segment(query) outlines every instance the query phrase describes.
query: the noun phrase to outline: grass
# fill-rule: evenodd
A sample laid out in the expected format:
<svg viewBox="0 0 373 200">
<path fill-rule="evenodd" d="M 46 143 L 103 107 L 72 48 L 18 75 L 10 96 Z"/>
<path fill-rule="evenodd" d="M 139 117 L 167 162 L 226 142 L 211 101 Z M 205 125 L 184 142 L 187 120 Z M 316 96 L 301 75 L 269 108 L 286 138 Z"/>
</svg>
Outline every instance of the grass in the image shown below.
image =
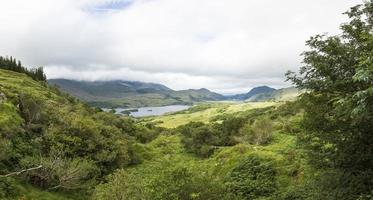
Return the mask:
<svg viewBox="0 0 373 200">
<path fill-rule="evenodd" d="M 272 102 L 248 102 L 244 103 L 224 102 L 220 102 L 216 103 L 210 103 L 198 105 L 193 107 L 188 110 L 167 115 L 156 117 L 150 117 L 145 121 L 150 121 L 156 123 L 158 126 L 168 128 L 174 128 L 188 123 L 193 121 L 196 122 L 201 122 L 208 123 L 214 118 L 220 115 L 226 114 L 230 114 L 248 110 L 252 109 L 261 108 L 278 105 L 280 103 Z M 204 109 L 199 110 L 201 107 Z M 197 110 L 197 112 L 194 111 Z"/>
<path fill-rule="evenodd" d="M 152 142 L 144 145 L 151 155 L 149 160 L 145 159 L 144 163 L 137 166 L 131 169 L 146 178 L 157 172 L 156 169 L 162 169 L 165 158 L 173 165 L 181 165 L 200 173 L 206 173 L 215 179 L 223 182 L 234 168 L 245 158 L 253 154 L 272 162 L 276 169 L 276 181 L 280 192 L 286 193 L 289 189 L 303 183 L 307 176 L 312 173 L 309 168 L 303 152 L 296 146 L 296 137 L 290 133 L 284 132 L 281 127 L 281 121 L 276 120 L 274 122 L 277 131 L 274 132 L 272 141 L 266 145 L 253 145 L 244 141 L 234 146 L 219 147 L 212 156 L 206 159 L 201 159 L 185 151 L 180 141 L 181 136 L 176 133 L 173 133 L 177 135 L 163 135 Z M 191 107 L 190 109 L 172 114 L 162 116 L 145 118 L 149 121 L 155 122 L 159 126 L 167 128 L 173 128 L 194 121 L 209 123 L 219 116 L 230 114 L 238 115 L 244 111 L 255 109 L 281 105 L 281 102 L 244 102 L 240 103 L 234 102 L 210 102 Z M 160 166 L 156 168 L 144 170 L 152 166 Z M 149 174 L 141 173 L 145 171 L 151 172 Z M 284 120 L 291 120 L 287 118 Z"/>
<path fill-rule="evenodd" d="M 173 135 L 162 135 L 153 141 L 147 144 L 142 144 L 143 156 L 143 163 L 129 169 L 132 173 L 141 174 L 142 179 L 146 179 L 157 173 L 157 170 L 162 170 L 165 168 L 164 163 L 170 163 L 173 165 L 181 165 L 198 172 L 210 174 L 214 179 L 223 181 L 236 166 L 244 159 L 249 156 L 254 154 L 273 163 L 277 172 L 276 179 L 280 191 L 286 191 L 290 188 L 302 183 L 306 175 L 310 173 L 307 166 L 306 161 L 301 150 L 297 148 L 296 141 L 296 137 L 288 133 L 278 130 L 274 132 L 272 141 L 266 145 L 253 145 L 243 141 L 239 144 L 232 146 L 219 147 L 212 156 L 206 159 L 199 158 L 192 154 L 186 152 L 181 143 L 181 136 L 176 133 Z M 239 113 L 243 111 L 254 109 L 280 105 L 280 103 L 270 102 L 246 103 L 219 102 L 221 103 L 206 103 L 195 106 L 187 110 L 163 116 L 146 118 L 147 121 L 157 122 L 160 127 L 173 128 L 187 123 L 191 121 L 197 121 L 209 123 L 214 118 L 220 115 Z M 282 123 L 277 121 L 273 123 Z"/>
<path fill-rule="evenodd" d="M 209 158 L 205 159 L 198 158 L 192 154 L 185 151 L 180 141 L 181 135 L 162 135 L 153 141 L 147 144 L 142 144 L 143 158 L 143 163 L 127 169 L 130 173 L 138 174 L 144 180 L 152 179 L 154 175 L 159 173 L 169 167 L 176 166 L 183 166 L 199 173 L 206 173 L 215 179 L 223 181 L 236 166 L 244 159 L 250 155 L 254 154 L 273 162 L 277 172 L 277 181 L 280 189 L 285 191 L 289 186 L 296 185 L 304 176 L 305 164 L 300 157 L 301 153 L 295 146 L 295 137 L 285 134 L 279 133 L 274 134 L 274 139 L 272 143 L 266 146 L 254 145 L 244 143 L 233 146 L 221 147 Z"/>
<path fill-rule="evenodd" d="M 38 188 L 31 186 L 31 185 L 19 183 L 16 188 L 19 190 L 20 195 L 16 198 L 13 199 L 22 200 L 79 200 L 88 199 L 88 197 L 82 194 L 76 193 L 78 192 L 72 193 L 65 193 L 57 192 L 42 190 Z"/>
</svg>

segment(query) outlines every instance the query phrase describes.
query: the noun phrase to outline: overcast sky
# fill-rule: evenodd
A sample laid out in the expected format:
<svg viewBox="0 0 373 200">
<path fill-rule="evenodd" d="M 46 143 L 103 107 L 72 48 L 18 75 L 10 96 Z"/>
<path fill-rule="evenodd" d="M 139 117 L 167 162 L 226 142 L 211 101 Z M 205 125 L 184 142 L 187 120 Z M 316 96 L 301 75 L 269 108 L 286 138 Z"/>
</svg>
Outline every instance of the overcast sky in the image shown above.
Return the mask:
<svg viewBox="0 0 373 200">
<path fill-rule="evenodd" d="M 290 86 L 284 80 L 284 73 L 288 70 L 297 70 L 301 64 L 301 53 L 306 49 L 305 42 L 310 36 L 320 33 L 338 34 L 339 24 L 347 20 L 343 13 L 350 7 L 363 2 L 359 0 L 182 0 L 0 0 L 0 55 L 11 55 L 22 60 L 26 66 L 44 66 L 47 74 L 48 78 L 66 78 L 84 80 L 109 80 L 113 79 L 132 80 L 161 83 L 173 89 L 205 88 L 226 94 L 244 92 L 255 86 L 268 85 L 276 88 Z"/>
</svg>

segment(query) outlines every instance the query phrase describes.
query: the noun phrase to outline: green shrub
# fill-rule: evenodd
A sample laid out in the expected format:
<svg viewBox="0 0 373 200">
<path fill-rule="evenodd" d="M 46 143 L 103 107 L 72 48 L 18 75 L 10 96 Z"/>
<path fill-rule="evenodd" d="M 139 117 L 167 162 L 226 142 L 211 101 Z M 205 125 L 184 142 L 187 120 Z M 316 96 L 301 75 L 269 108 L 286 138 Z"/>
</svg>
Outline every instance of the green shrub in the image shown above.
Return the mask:
<svg viewBox="0 0 373 200">
<path fill-rule="evenodd" d="M 261 159 L 257 156 L 251 155 L 239 163 L 238 166 L 233 169 L 228 178 L 226 182 L 227 187 L 229 192 L 236 195 L 242 199 L 248 199 L 246 200 L 256 199 L 262 197 L 268 197 L 272 195 L 276 192 L 277 188 L 276 179 L 276 171 L 270 160 Z"/>
<path fill-rule="evenodd" d="M 119 199 L 138 200 L 142 199 L 151 200 L 193 200 L 209 200 L 222 199 L 221 197 L 225 196 L 222 184 L 216 181 L 211 177 L 204 173 L 193 171 L 184 166 L 166 166 L 170 163 L 163 163 L 161 168 L 154 169 L 150 172 L 145 172 L 150 174 L 136 174 L 123 170 L 119 170 L 112 175 L 109 175 L 107 179 L 107 183 L 101 184 L 96 187 L 93 197 L 93 199 Z"/>
<path fill-rule="evenodd" d="M 214 128 L 217 133 L 219 137 L 218 144 L 222 146 L 232 146 L 238 143 L 236 139 L 236 137 L 240 136 L 240 132 L 239 131 L 244 124 L 246 123 L 246 119 L 241 117 L 236 117 L 230 116 L 225 119 L 221 124 L 215 124 Z"/>
<path fill-rule="evenodd" d="M 255 121 L 251 126 L 251 124 L 247 124 L 243 127 L 242 127 L 240 131 L 243 136 L 244 134 L 244 136 L 249 143 L 257 145 L 261 145 L 270 143 L 272 139 L 273 135 L 274 127 L 273 122 L 270 118 L 263 117 L 256 120 Z"/>
<path fill-rule="evenodd" d="M 198 200 L 205 200 L 220 199 L 224 195 L 223 190 L 220 183 L 216 182 L 213 178 L 208 176 L 202 172 L 197 173 L 189 169 L 184 166 L 177 166 L 165 171 L 162 176 L 155 180 L 151 185 L 152 189 L 149 191 L 153 191 L 149 194 L 148 199 L 154 199 L 161 200 L 168 199 L 191 200 L 193 199 Z"/>
<path fill-rule="evenodd" d="M 138 176 L 129 173 L 122 169 L 121 169 L 112 174 L 107 177 L 107 182 L 96 186 L 92 199 L 97 200 L 107 200 L 111 199 L 116 200 L 137 200 L 144 199 L 145 196 L 143 187 L 144 186 Z"/>
<path fill-rule="evenodd" d="M 16 186 L 17 184 L 13 178 L 9 177 L 0 177 L 0 199 L 2 199 L 13 198 L 19 194 L 19 191 Z"/>
<path fill-rule="evenodd" d="M 186 125 L 185 125 L 180 128 L 180 131 L 182 135 L 182 139 L 181 141 L 186 149 L 186 150 L 199 156 L 205 158 L 209 156 L 213 153 L 214 149 L 214 143 L 215 145 L 217 139 L 216 135 L 213 131 L 213 130 L 210 126 L 200 122 L 192 122 Z"/>
<path fill-rule="evenodd" d="M 89 187 L 93 184 L 95 179 L 99 174 L 99 170 L 93 162 L 89 160 L 80 158 L 68 158 L 58 157 L 60 156 L 55 154 L 48 157 L 40 157 L 42 158 L 28 157 L 24 158 L 21 162 L 21 166 L 25 169 L 33 167 L 40 165 L 43 166 L 39 169 L 30 171 L 24 174 L 29 182 L 40 187 L 47 188 L 50 190 L 55 189 L 72 190 L 81 189 L 85 189 Z"/>
</svg>

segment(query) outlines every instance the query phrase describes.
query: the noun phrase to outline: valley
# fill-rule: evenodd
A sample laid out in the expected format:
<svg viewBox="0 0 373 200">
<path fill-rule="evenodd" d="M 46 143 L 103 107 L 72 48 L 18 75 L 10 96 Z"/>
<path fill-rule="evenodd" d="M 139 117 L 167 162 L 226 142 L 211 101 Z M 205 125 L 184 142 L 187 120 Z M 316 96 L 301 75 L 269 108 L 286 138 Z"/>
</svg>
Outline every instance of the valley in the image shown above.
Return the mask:
<svg viewBox="0 0 373 200">
<path fill-rule="evenodd" d="M 146 1 L 10 1 L 4 0 L 0 14 L 2 36 L 0 62 L 0 200 L 373 200 L 373 0 L 366 0 L 348 9 L 344 18 L 336 14 L 355 1 L 254 1 Z M 338 19 L 346 19 L 333 29 L 329 29 Z M 323 33 L 309 37 L 308 41 L 303 38 L 316 31 Z M 5 53 L 15 54 L 21 61 Z M 228 96 L 213 91 L 224 91 Z"/>
<path fill-rule="evenodd" d="M 19 130 L 17 134 L 3 142 L 11 142 L 20 147 L 35 148 L 35 153 L 41 150 L 47 152 L 36 155 L 32 152 L 20 151 L 19 167 L 5 169 L 10 172 L 19 169 L 40 165 L 49 172 L 38 170 L 5 181 L 15 189 L 12 194 L 16 198 L 22 196 L 28 199 L 36 197 L 43 199 L 85 199 L 92 195 L 93 199 L 112 199 L 114 194 L 132 199 L 133 195 L 145 199 L 156 196 L 163 200 L 170 190 L 174 190 L 194 193 L 201 199 L 214 199 L 224 194 L 230 200 L 236 194 L 224 191 L 229 181 L 235 181 L 228 178 L 231 171 L 247 158 L 259 159 L 272 164 L 277 174 L 270 177 L 273 191 L 285 191 L 296 184 L 308 173 L 305 169 L 306 164 L 301 160 L 302 152 L 296 149 L 293 129 L 283 128 L 290 126 L 289 121 L 297 121 L 302 114 L 296 109 L 284 107 L 285 103 L 275 102 L 206 102 L 193 106 L 188 109 L 164 115 L 132 119 L 127 117 L 93 109 L 66 94 L 61 93 L 55 88 L 41 84 L 19 73 L 0 70 L 0 91 L 7 98 L 1 103 L 0 112 L 2 116 L 0 122 L 0 129 L 3 134 L 13 130 Z M 100 170 L 110 170 L 107 181 L 97 185 L 91 194 L 82 195 L 81 191 L 87 191 L 86 179 L 97 180 L 90 174 L 99 169 L 103 174 L 108 173 Z M 248 137 L 253 130 L 246 126 L 262 118 L 269 135 L 263 140 L 256 137 L 252 138 Z M 51 191 L 43 191 L 41 183 L 51 188 L 56 186 L 71 190 L 70 195 L 64 194 L 63 190 Z M 64 181 L 64 175 L 70 170 L 78 170 L 73 179 Z M 45 172 L 47 177 L 36 184 L 31 184 L 22 180 L 38 180 Z M 59 165 L 54 165 L 56 157 L 50 157 L 51 153 L 59 159 L 68 159 Z M 125 189 L 121 187 L 111 190 L 118 181 L 124 185 L 128 184 Z M 111 163 L 119 170 L 112 171 L 103 163 Z M 184 181 L 180 185 L 173 185 L 174 174 L 178 176 L 177 181 Z M 1 158 L 3 163 L 14 156 L 10 154 Z M 12 147 L 2 143 L 4 150 L 11 151 Z M 291 114 L 283 115 L 281 110 L 290 109 Z M 33 134 L 29 136 L 22 136 L 23 130 Z M 111 154 L 107 151 L 102 158 L 103 149 L 111 149 Z M 17 111 L 16 103 L 21 102 L 21 110 Z M 296 174 L 289 175 L 289 170 L 297 170 Z M 67 158 L 68 150 L 74 152 Z M 20 126 L 24 122 L 28 122 L 28 126 Z M 166 184 L 160 188 L 153 185 Z M 30 138 L 36 143 L 28 143 Z M 195 131 L 196 136 L 188 135 Z M 68 131 L 74 131 L 74 137 Z M 94 159 L 97 165 L 89 161 Z M 271 115 L 275 120 L 268 120 Z M 81 149 L 85 144 L 88 149 Z M 60 153 L 54 154 L 57 149 Z M 290 159 L 289 155 L 296 156 Z M 265 195 L 276 194 L 272 192 Z M 53 125 L 47 124 L 53 121 Z M 104 136 L 110 133 L 110 137 Z"/>
</svg>

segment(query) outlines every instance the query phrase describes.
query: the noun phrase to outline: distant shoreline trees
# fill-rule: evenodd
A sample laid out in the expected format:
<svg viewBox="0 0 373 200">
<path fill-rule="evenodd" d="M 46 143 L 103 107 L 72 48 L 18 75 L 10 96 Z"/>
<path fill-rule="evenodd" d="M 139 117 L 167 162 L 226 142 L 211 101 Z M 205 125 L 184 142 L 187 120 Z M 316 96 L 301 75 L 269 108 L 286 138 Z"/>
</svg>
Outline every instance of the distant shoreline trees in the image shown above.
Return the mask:
<svg viewBox="0 0 373 200">
<path fill-rule="evenodd" d="M 3 69 L 17 72 L 26 74 L 32 78 L 37 81 L 46 81 L 47 79 L 43 69 L 43 67 L 39 67 L 30 69 L 25 68 L 27 67 L 22 66 L 22 64 L 20 60 L 17 60 L 11 56 L 9 58 L 8 56 L 4 57 L 0 56 L 0 69 Z"/>
</svg>

